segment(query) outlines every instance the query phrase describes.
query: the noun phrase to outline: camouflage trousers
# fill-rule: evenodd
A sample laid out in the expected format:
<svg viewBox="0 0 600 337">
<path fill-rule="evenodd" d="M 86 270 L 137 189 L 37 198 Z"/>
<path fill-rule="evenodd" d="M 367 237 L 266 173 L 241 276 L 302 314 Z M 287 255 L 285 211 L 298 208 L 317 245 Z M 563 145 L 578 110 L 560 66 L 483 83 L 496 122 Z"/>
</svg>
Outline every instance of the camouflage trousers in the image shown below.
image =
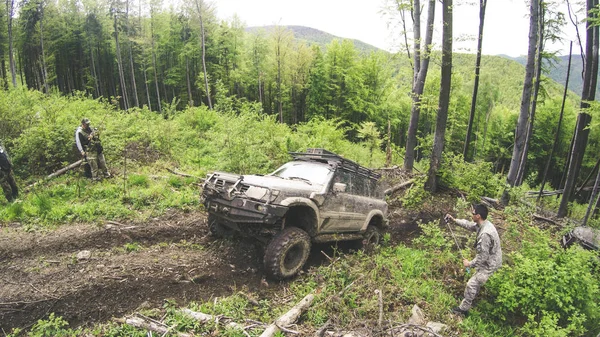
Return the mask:
<svg viewBox="0 0 600 337">
<path fill-rule="evenodd" d="M 467 311 L 471 308 L 473 300 L 474 300 L 480 289 L 487 281 L 491 275 L 496 271 L 494 270 L 487 270 L 476 270 L 476 272 L 468 281 L 464 293 L 464 298 L 459 306 L 460 310 Z"/>
<path fill-rule="evenodd" d="M 97 179 L 99 174 L 99 170 L 102 171 L 103 175 L 106 177 L 110 176 L 106 164 L 104 155 L 102 153 L 98 154 L 91 152 L 87 154 L 86 159 L 91 169 L 91 173 L 92 179 Z"/>
<path fill-rule="evenodd" d="M 18 197 L 18 189 L 13 175 L 12 170 L 8 172 L 2 171 L 0 169 L 0 184 L 6 198 L 9 202 L 13 201 L 14 199 Z"/>
</svg>

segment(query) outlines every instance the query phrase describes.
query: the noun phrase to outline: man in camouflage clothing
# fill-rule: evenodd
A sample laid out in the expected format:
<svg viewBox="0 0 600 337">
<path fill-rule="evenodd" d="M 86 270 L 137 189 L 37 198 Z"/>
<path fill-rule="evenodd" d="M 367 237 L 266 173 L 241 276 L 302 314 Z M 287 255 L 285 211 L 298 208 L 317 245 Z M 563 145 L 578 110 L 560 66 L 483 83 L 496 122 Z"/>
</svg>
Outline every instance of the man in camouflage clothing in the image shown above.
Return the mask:
<svg viewBox="0 0 600 337">
<path fill-rule="evenodd" d="M 14 201 L 18 196 L 18 190 L 12 170 L 12 164 L 6 152 L 2 146 L 0 146 L 0 184 L 7 200 L 10 202 Z"/>
<path fill-rule="evenodd" d="M 87 118 L 83 118 L 81 124 L 77 129 L 75 133 L 75 137 L 77 148 L 81 155 L 87 162 L 91 169 L 91 179 L 99 179 L 99 169 L 105 177 L 110 177 L 110 174 L 107 168 L 104 155 L 103 154 L 103 148 L 101 144 L 98 132 L 96 129 L 92 129 L 90 125 L 90 120 Z"/>
<path fill-rule="evenodd" d="M 476 268 L 475 274 L 471 277 L 467 283 L 464 294 L 464 298 L 458 307 L 452 309 L 453 312 L 460 315 L 466 315 L 471 306 L 474 299 L 480 289 L 494 272 L 500 268 L 502 264 L 502 253 L 500 239 L 496 229 L 492 223 L 487 220 L 488 210 L 485 205 L 480 204 L 473 206 L 472 213 L 473 222 L 465 219 L 455 219 L 448 213 L 445 218 L 447 221 L 451 220 L 456 224 L 469 230 L 477 232 L 475 244 L 476 256 L 472 261 L 463 258 L 463 265 L 466 267 L 472 267 Z"/>
</svg>

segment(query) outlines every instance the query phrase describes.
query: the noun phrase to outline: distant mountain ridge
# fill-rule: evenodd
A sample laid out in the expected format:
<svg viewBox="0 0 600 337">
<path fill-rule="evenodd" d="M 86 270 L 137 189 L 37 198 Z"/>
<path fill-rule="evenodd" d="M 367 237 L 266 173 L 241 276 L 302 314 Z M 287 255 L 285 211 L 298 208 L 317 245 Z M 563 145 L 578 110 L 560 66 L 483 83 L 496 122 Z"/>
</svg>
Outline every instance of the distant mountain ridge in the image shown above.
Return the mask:
<svg viewBox="0 0 600 337">
<path fill-rule="evenodd" d="M 299 40 L 303 41 L 310 45 L 326 46 L 336 39 L 341 40 L 351 40 L 354 44 L 356 48 L 365 53 L 380 51 L 387 52 L 360 40 L 336 36 L 320 30 L 304 26 L 290 25 L 292 26 L 283 26 L 293 33 L 294 37 Z M 582 71 L 583 67 L 582 58 L 578 55 L 573 55 L 569 83 L 569 89 L 579 96 L 581 95 L 583 84 Z M 558 56 L 558 62 L 546 67 L 550 72 L 545 75 L 564 86 L 566 77 L 568 62 L 568 56 Z M 246 27 L 247 32 L 256 32 L 262 30 L 269 32 L 276 28 L 275 24 L 267 26 Z M 526 65 L 526 56 L 513 57 L 502 54 L 496 56 L 515 61 L 522 65 Z M 596 94 L 596 98 L 600 98 L 600 86 L 597 87 Z"/>
<path fill-rule="evenodd" d="M 573 54 L 571 62 L 571 70 L 569 78 L 569 89 L 579 96 L 581 96 L 583 85 L 583 78 L 582 74 L 583 68 L 583 62 L 581 56 L 577 54 Z M 550 72 L 545 74 L 547 76 L 563 86 L 565 85 L 568 65 L 569 56 L 558 56 L 558 62 L 550 64 L 546 63 L 545 68 Z M 526 56 L 512 57 L 504 55 L 499 55 L 501 56 L 515 61 L 525 66 L 527 60 Z M 596 99 L 600 98 L 600 85 L 596 89 Z"/>
<path fill-rule="evenodd" d="M 349 40 L 353 42 L 356 48 L 365 53 L 381 51 L 381 49 L 356 39 L 347 38 L 336 36 L 320 30 L 308 27 L 292 25 L 290 26 L 283 26 L 287 29 L 292 32 L 295 38 L 311 45 L 315 44 L 324 47 L 336 39 L 339 40 Z M 268 25 L 270 26 L 248 27 L 247 26 L 246 31 L 251 32 L 255 32 L 260 30 L 264 30 L 268 32 L 274 30 L 276 26 L 274 25 Z"/>
</svg>

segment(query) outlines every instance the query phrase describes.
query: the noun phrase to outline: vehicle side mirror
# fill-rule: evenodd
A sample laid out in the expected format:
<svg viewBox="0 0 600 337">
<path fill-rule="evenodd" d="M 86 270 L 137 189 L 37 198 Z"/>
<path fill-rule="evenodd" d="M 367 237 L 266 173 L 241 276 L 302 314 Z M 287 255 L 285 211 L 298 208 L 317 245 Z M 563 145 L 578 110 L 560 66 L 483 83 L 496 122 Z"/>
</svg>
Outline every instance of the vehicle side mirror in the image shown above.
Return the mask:
<svg viewBox="0 0 600 337">
<path fill-rule="evenodd" d="M 347 185 L 343 183 L 334 183 L 333 187 L 333 191 L 334 193 L 338 193 L 345 192 L 346 190 Z"/>
</svg>

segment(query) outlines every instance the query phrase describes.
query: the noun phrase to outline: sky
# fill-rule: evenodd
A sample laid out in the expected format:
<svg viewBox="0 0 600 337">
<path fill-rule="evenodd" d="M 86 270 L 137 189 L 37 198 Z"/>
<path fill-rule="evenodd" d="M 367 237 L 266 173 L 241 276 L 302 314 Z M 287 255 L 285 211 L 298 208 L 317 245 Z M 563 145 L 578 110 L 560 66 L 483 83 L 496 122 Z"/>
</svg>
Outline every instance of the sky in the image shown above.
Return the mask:
<svg viewBox="0 0 600 337">
<path fill-rule="evenodd" d="M 249 27 L 271 25 L 297 25 L 311 27 L 340 37 L 360 40 L 382 49 L 393 52 L 399 50 L 402 41 L 397 18 L 391 17 L 385 9 L 390 0 L 216 0 L 213 2 L 218 18 L 226 20 L 236 15 Z M 490 0 L 487 5 L 484 31 L 483 54 L 490 55 L 504 54 L 515 57 L 527 54 L 529 22 L 528 14 L 529 10 L 525 0 Z M 475 53 L 477 43 L 476 38 L 479 22 L 478 0 L 469 0 L 475 5 L 463 5 L 464 1 L 455 1 L 453 32 L 454 33 L 454 52 Z M 559 54 L 568 54 L 568 41 L 564 45 L 548 45 L 547 51 L 559 50 Z M 441 24 L 437 23 L 434 35 L 434 44 L 441 45 Z M 574 31 L 570 23 L 563 33 L 565 40 L 574 39 Z M 441 6 L 437 0 L 438 6 L 435 19 L 441 20 Z M 426 8 L 422 16 L 426 16 Z"/>
</svg>

